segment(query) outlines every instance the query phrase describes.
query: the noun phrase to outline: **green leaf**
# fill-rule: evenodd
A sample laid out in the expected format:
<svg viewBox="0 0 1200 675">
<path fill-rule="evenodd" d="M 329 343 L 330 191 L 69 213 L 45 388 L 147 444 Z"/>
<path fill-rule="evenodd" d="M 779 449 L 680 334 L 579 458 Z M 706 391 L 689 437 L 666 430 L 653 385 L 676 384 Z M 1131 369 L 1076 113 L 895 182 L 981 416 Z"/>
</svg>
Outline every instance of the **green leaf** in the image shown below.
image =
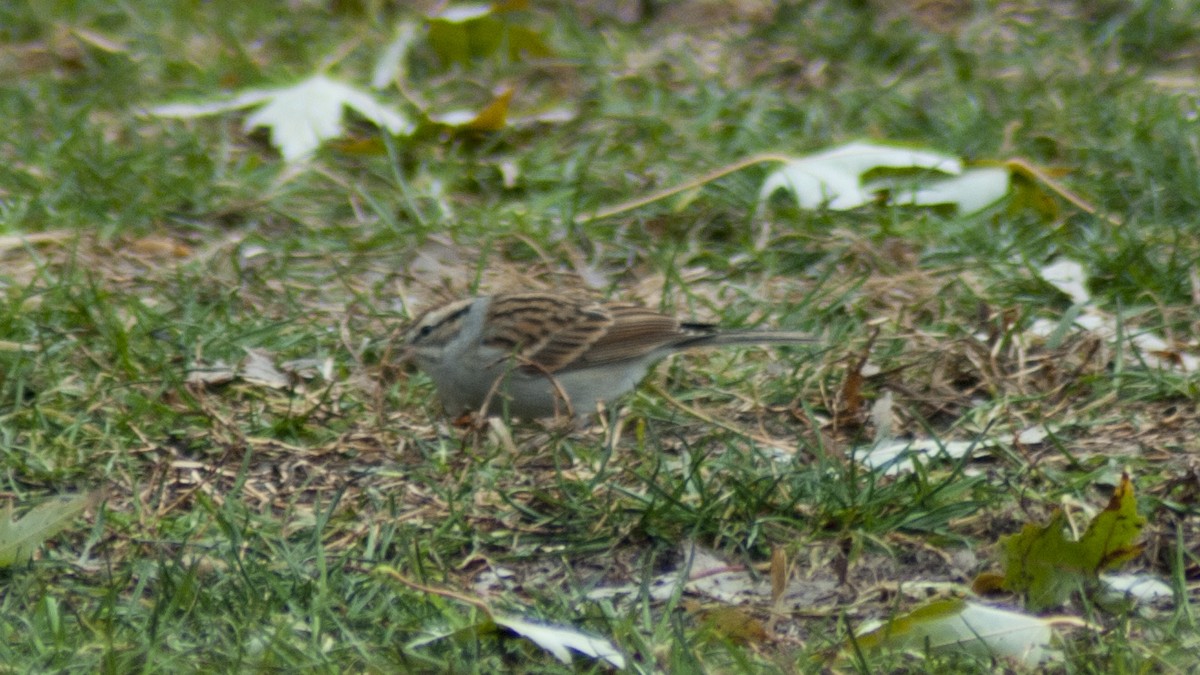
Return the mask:
<svg viewBox="0 0 1200 675">
<path fill-rule="evenodd" d="M 467 66 L 472 58 L 483 58 L 491 55 L 497 51 L 503 40 L 504 24 L 494 16 L 494 8 L 485 4 L 471 4 L 450 7 L 435 15 L 429 17 L 429 42 L 443 63 Z"/>
<path fill-rule="evenodd" d="M 500 52 L 501 48 L 507 46 L 506 53 L 511 60 L 517 61 L 524 55 L 535 57 L 551 56 L 553 52 L 537 31 L 505 18 L 509 12 L 523 10 L 527 3 L 505 3 L 500 5 L 475 4 L 453 5 L 428 18 L 428 40 L 440 60 L 446 64 L 457 64 L 467 67 L 472 59 L 480 59 L 489 57 Z"/>
<path fill-rule="evenodd" d="M 1137 513 L 1137 505 L 1132 484 L 1127 474 L 1123 477 L 1105 509 L 1093 519 L 1079 542 L 1087 565 L 1097 573 L 1118 567 L 1141 553 L 1144 547 L 1136 542 L 1147 520 Z"/>
<path fill-rule="evenodd" d="M 13 520 L 13 507 L 11 503 L 0 512 L 0 569 L 29 559 L 37 547 L 50 537 L 65 529 L 74 517 L 80 513 L 91 501 L 91 495 L 87 494 L 57 497 L 35 507 L 18 520 Z"/>
<path fill-rule="evenodd" d="M 1073 589 L 1083 585 L 1093 585 L 1101 571 L 1114 568 L 1140 554 L 1142 548 L 1136 541 L 1146 520 L 1137 514 L 1133 487 L 1128 475 L 1124 475 L 1108 506 L 1092 520 L 1081 539 L 1077 541 L 1068 540 L 1064 533 L 1066 518 L 1062 511 L 1056 511 L 1045 527 L 1027 523 L 1020 533 L 1000 539 L 1005 555 L 1004 589 L 1011 592 L 1024 593 L 1029 607 L 1035 610 L 1062 604 Z"/>
<path fill-rule="evenodd" d="M 1063 531 L 1066 521 L 1063 511 L 1058 510 L 1053 515 L 1049 524 L 1043 527 L 1027 523 L 1019 534 L 1002 538 L 1001 543 L 1006 555 L 1004 586 L 1007 591 L 1027 594 L 1028 605 L 1034 610 L 1061 604 L 1086 574 L 1086 566 L 1078 543 L 1067 540 Z"/>
</svg>

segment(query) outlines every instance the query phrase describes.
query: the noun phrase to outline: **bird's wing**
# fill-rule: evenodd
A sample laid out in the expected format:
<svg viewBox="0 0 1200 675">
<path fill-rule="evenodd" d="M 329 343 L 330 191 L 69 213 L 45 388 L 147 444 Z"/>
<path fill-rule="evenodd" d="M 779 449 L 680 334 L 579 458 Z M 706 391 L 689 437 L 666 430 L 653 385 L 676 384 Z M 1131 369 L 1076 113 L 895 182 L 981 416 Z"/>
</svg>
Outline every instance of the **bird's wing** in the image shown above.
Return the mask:
<svg viewBox="0 0 1200 675">
<path fill-rule="evenodd" d="M 488 329 L 483 342 L 513 355 L 521 361 L 519 367 L 551 374 L 569 369 L 584 368 L 640 359 L 666 346 L 708 341 L 716 333 L 711 327 L 701 324 L 681 325 L 676 319 L 637 305 L 622 303 L 601 303 L 580 295 L 523 294 L 502 294 L 494 297 L 489 308 Z"/>
<path fill-rule="evenodd" d="M 484 338 L 484 343 L 510 353 L 522 362 L 519 366 L 547 373 L 554 373 L 572 365 L 596 343 L 603 338 L 614 321 L 604 305 L 580 297 L 532 294 L 502 294 L 494 297 L 489 308 L 488 331 Z"/>
<path fill-rule="evenodd" d="M 695 325 L 685 328 L 674 318 L 644 307 L 629 304 L 613 303 L 604 306 L 613 321 L 602 336 L 594 342 L 588 350 L 580 356 L 577 366 L 594 366 L 609 363 L 639 359 L 664 347 L 707 338 L 712 332 L 707 326 Z"/>
</svg>

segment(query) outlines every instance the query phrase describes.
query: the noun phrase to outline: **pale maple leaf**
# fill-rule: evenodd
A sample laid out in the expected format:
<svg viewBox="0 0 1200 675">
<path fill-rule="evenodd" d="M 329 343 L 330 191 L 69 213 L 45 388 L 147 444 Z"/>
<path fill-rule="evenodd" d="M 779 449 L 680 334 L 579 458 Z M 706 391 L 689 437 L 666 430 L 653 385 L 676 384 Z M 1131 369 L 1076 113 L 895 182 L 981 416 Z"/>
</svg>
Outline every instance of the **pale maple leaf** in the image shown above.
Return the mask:
<svg viewBox="0 0 1200 675">
<path fill-rule="evenodd" d="M 279 88 L 246 90 L 228 100 L 194 104 L 186 103 L 168 104 L 151 108 L 148 113 L 162 117 L 187 118 L 214 114 L 256 106 L 261 106 L 248 116 L 243 126 L 246 131 L 260 126 L 269 129 L 272 141 L 286 161 L 296 161 L 311 155 L 323 141 L 340 136 L 344 130 L 345 109 L 349 108 L 368 120 L 396 135 L 409 135 L 416 127 L 405 115 L 395 108 L 382 103 L 369 93 L 323 74 L 317 74 L 296 84 Z"/>
</svg>

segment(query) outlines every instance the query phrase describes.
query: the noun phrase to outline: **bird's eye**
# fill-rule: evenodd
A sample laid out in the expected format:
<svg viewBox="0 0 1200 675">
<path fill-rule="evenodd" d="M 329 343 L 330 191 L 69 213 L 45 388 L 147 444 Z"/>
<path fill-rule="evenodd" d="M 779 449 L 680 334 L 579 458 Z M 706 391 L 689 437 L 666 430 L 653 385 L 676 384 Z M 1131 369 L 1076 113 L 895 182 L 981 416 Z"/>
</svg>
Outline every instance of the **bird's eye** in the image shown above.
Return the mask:
<svg viewBox="0 0 1200 675">
<path fill-rule="evenodd" d="M 427 337 L 431 333 L 433 329 L 433 325 L 424 325 L 418 330 L 417 337 L 422 338 Z"/>
</svg>

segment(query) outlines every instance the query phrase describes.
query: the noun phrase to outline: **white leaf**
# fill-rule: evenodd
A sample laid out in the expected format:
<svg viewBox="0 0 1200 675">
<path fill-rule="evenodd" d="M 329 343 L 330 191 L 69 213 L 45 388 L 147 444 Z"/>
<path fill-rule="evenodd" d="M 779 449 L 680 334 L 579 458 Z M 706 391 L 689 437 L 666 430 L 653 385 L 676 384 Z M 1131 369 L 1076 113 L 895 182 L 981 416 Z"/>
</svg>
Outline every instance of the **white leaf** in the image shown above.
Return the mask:
<svg viewBox="0 0 1200 675">
<path fill-rule="evenodd" d="M 1070 326 L 1064 326 L 1062 321 L 1055 321 L 1043 318 L 1037 319 L 1025 333 L 1040 338 L 1050 338 L 1063 332 L 1068 328 L 1090 332 L 1106 340 L 1115 341 L 1124 331 L 1117 318 L 1093 304 L 1086 286 L 1087 274 L 1080 263 L 1067 259 L 1061 259 L 1039 270 L 1041 278 L 1069 297 L 1077 305 L 1082 307 Z M 1172 345 L 1158 335 L 1150 332 L 1123 335 L 1137 354 L 1133 357 L 1148 366 L 1170 370 L 1176 369 L 1189 373 L 1200 371 L 1200 357 Z"/>
<path fill-rule="evenodd" d="M 953 174 L 962 173 L 961 162 L 956 158 L 934 152 L 865 143 L 853 143 L 827 151 L 793 160 L 768 176 L 760 190 L 759 201 L 765 201 L 779 189 L 786 189 L 794 195 L 801 209 L 814 209 L 823 205 L 832 210 L 848 210 L 874 201 L 875 195 L 862 184 L 862 176 L 870 170 L 882 168 L 900 168 L 931 169 Z"/>
<path fill-rule="evenodd" d="M 1017 442 L 1024 445 L 1037 445 L 1042 443 L 1051 434 L 1051 430 L 1045 425 L 1035 425 L 1025 429 L 1018 434 L 1016 438 Z"/>
<path fill-rule="evenodd" d="M 237 369 L 223 361 L 219 360 L 209 366 L 197 366 L 190 369 L 185 379 L 187 384 L 202 385 L 219 385 L 233 381 L 237 375 Z"/>
<path fill-rule="evenodd" d="M 243 129 L 248 130 L 261 126 L 270 129 L 272 141 L 286 161 L 295 161 L 306 157 L 316 150 L 322 141 L 342 135 L 345 108 L 351 108 L 365 118 L 397 135 L 410 134 L 415 127 L 401 112 L 378 101 L 368 93 L 319 73 L 291 87 L 246 91 L 227 101 L 197 104 L 169 104 L 150 109 L 150 113 L 158 116 L 183 118 L 212 114 L 258 105 L 263 106 L 246 118 Z"/>
<path fill-rule="evenodd" d="M 1039 273 L 1043 280 L 1052 285 L 1072 299 L 1075 304 L 1083 304 L 1090 301 L 1090 294 L 1086 287 L 1087 276 L 1081 264 L 1071 260 L 1063 259 L 1041 269 Z"/>
<path fill-rule="evenodd" d="M 912 440 L 886 440 L 871 447 L 864 453 L 855 455 L 860 463 L 874 470 L 881 470 L 884 475 L 896 475 L 914 470 L 916 458 L 928 459 L 942 457 L 949 459 L 960 459 L 973 449 L 981 449 L 982 445 L 974 442 L 956 441 L 941 442 L 931 439 L 916 439 Z"/>
<path fill-rule="evenodd" d="M 682 559 L 678 567 L 654 578 L 648 583 L 636 583 L 619 586 L 595 588 L 587 594 L 590 599 L 605 599 L 622 596 L 637 596 L 645 593 L 651 600 L 666 601 L 681 591 L 714 600 L 722 604 L 733 606 L 750 603 L 770 602 L 771 584 L 743 565 L 726 561 L 716 553 L 693 542 L 684 542 Z"/>
<path fill-rule="evenodd" d="M 945 204 L 954 204 L 960 213 L 969 214 L 979 211 L 994 203 L 1006 195 L 1010 191 L 1011 174 L 1008 169 L 996 167 L 989 167 L 968 170 L 957 176 L 929 181 L 908 191 L 898 190 L 893 191 L 889 201 L 894 204 L 922 206 Z"/>
<path fill-rule="evenodd" d="M 926 625 L 927 634 L 939 647 L 952 645 L 975 649 L 982 645 L 990 653 L 1002 657 L 1013 658 L 1026 665 L 1032 667 L 1047 658 L 1053 632 L 1051 625 L 1042 618 L 1030 615 L 974 603 L 968 603 L 959 614 Z"/>
<path fill-rule="evenodd" d="M 282 372 L 275 366 L 273 357 L 270 353 L 260 349 L 250 348 L 239 366 L 238 374 L 245 382 L 256 385 L 279 389 L 287 389 L 291 387 L 292 383 L 288 376 Z"/>
<path fill-rule="evenodd" d="M 600 659 L 619 669 L 625 668 L 624 656 L 606 639 L 586 634 L 571 628 L 530 622 L 518 617 L 495 615 L 492 618 L 495 624 L 528 639 L 552 654 L 563 663 L 571 663 L 570 649 L 593 658 Z"/>
<path fill-rule="evenodd" d="M 429 114 L 430 120 L 448 126 L 454 127 L 463 126 L 474 120 L 479 112 L 462 109 L 460 109 L 438 114 L 434 113 Z"/>
<path fill-rule="evenodd" d="M 404 60 L 416 37 L 416 27 L 412 22 L 404 21 L 397 25 L 393 40 L 385 47 L 374 68 L 371 79 L 371 88 L 376 89 L 383 89 L 393 82 L 404 79 L 405 73 Z"/>
<path fill-rule="evenodd" d="M 1030 669 L 1054 655 L 1051 642 L 1055 633 L 1050 620 L 1026 614 L 957 599 L 948 599 L 933 602 L 893 621 L 882 629 L 859 636 L 859 642 L 874 646 L 884 646 L 899 649 L 929 649 L 936 652 L 963 651 L 981 656 L 1013 659 Z"/>
<path fill-rule="evenodd" d="M 172 118 L 185 119 L 227 112 L 257 105 L 271 98 L 274 90 L 255 89 L 246 91 L 228 100 L 203 103 L 182 103 L 166 104 L 149 108 L 146 113 L 156 116 Z"/>
<path fill-rule="evenodd" d="M 1148 365 L 1164 369 L 1178 369 L 1190 373 L 1200 371 L 1200 357 L 1182 351 L 1169 345 L 1163 338 L 1151 333 L 1143 333 L 1131 336 L 1130 342 L 1140 350 L 1141 356 Z"/>
<path fill-rule="evenodd" d="M 294 86 L 276 90 L 269 101 L 246 119 L 243 127 L 247 130 L 261 126 L 270 129 L 273 143 L 278 147 L 285 160 L 292 161 L 305 157 L 317 149 L 322 141 L 342 135 L 344 110 L 347 106 L 394 134 L 410 134 L 414 127 L 399 111 L 379 103 L 369 94 L 323 75 L 317 75 Z"/>
<path fill-rule="evenodd" d="M 493 8 L 490 4 L 484 3 L 471 3 L 448 7 L 432 16 L 432 18 L 438 19 L 452 23 L 462 23 L 487 16 L 493 12 Z"/>
<path fill-rule="evenodd" d="M 876 447 L 888 441 L 894 436 L 893 427 L 893 420 L 894 406 L 893 397 L 891 391 L 885 391 L 873 404 L 870 411 L 870 417 L 875 429 L 875 439 Z"/>
<path fill-rule="evenodd" d="M 1142 602 L 1150 602 L 1161 600 L 1174 599 L 1174 592 L 1170 586 L 1158 579 L 1147 575 L 1125 574 L 1121 575 L 1105 575 L 1100 577 L 1100 581 L 1106 590 L 1114 594 Z"/>
</svg>

